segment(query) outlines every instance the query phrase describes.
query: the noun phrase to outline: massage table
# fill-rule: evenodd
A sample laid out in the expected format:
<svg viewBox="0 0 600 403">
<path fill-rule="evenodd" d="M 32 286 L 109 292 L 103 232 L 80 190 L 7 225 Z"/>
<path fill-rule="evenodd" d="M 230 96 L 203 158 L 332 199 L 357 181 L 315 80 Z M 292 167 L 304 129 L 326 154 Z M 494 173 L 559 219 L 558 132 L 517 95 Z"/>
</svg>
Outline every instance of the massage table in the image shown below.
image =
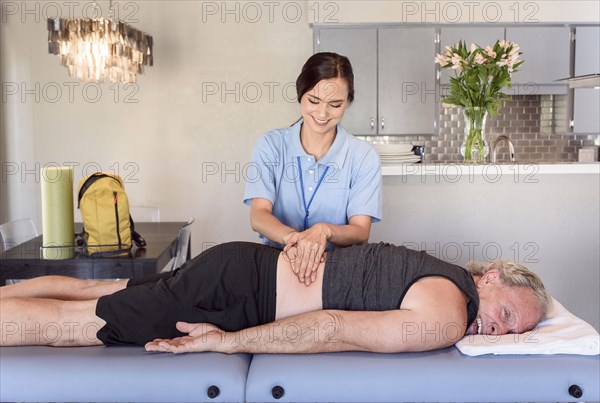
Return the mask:
<svg viewBox="0 0 600 403">
<path fill-rule="evenodd" d="M 278 401 L 297 402 L 519 402 L 540 402 L 599 401 L 600 363 L 598 357 L 560 355 L 538 356 L 488 356 L 470 357 L 462 355 L 455 346 L 447 349 L 418 353 L 386 354 L 348 353 L 305 355 L 262 355 L 253 357 L 248 376 L 246 390 L 247 402 L 274 402 Z"/>
<path fill-rule="evenodd" d="M 82 347 L 64 348 L 30 346 L 26 347 L 0 347 L 0 402 L 193 402 L 244 402 L 246 381 L 251 356 L 246 354 L 226 355 L 215 353 L 189 354 L 178 355 L 147 353 L 142 347 Z"/>
<path fill-rule="evenodd" d="M 600 401 L 600 356 L 564 355 L 487 355 L 472 357 L 461 354 L 455 346 L 441 350 L 420 353 L 380 354 L 351 352 L 302 355 L 261 355 L 202 353 L 176 355 L 146 352 L 140 347 L 90 347 L 68 348 L 38 347 L 0 347 L 0 401 L 7 402 L 453 402 L 549 402 Z"/>
<path fill-rule="evenodd" d="M 488 336 L 466 336 L 454 346 L 439 350 L 417 353 L 383 354 L 353 352 L 297 355 L 277 354 L 262 355 L 205 353 L 180 354 L 148 353 L 141 347 L 85 347 L 63 348 L 33 346 L 0 348 L 0 402 L 373 402 L 600 402 L 600 336 L 594 328 L 553 300 L 548 317 L 531 331 L 518 335 Z"/>
</svg>

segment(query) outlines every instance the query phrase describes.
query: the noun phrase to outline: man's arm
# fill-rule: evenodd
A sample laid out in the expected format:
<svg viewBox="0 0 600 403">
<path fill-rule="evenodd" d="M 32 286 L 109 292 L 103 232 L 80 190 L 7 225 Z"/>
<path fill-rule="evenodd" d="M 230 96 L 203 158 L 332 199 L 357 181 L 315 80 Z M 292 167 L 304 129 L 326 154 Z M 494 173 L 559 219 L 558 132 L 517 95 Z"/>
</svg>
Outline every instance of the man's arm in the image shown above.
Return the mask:
<svg viewBox="0 0 600 403">
<path fill-rule="evenodd" d="M 296 316 L 235 332 L 225 332 L 211 325 L 178 323 L 178 329 L 190 336 L 168 340 L 156 340 L 145 345 L 148 351 L 159 351 L 176 353 L 210 351 L 229 353 L 310 353 L 352 351 L 364 351 L 386 353 L 413 351 L 424 351 L 446 347 L 455 344 L 464 334 L 466 325 L 464 319 L 460 320 L 460 315 L 425 315 L 409 310 L 400 310 L 373 312 L 322 310 Z M 447 317 L 454 317 L 454 321 Z"/>
</svg>

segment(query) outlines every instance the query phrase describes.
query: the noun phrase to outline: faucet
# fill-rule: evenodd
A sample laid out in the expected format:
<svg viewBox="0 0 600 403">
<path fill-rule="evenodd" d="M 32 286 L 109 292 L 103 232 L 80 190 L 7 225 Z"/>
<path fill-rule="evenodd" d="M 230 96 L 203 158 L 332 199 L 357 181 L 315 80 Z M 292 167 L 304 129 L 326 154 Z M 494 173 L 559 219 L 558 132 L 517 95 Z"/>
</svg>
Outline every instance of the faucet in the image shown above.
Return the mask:
<svg viewBox="0 0 600 403">
<path fill-rule="evenodd" d="M 513 162 L 516 160 L 515 157 L 515 153 L 514 146 L 512 142 L 508 136 L 504 135 L 499 135 L 494 141 L 492 147 L 492 152 L 491 161 L 492 163 L 496 163 L 497 146 L 502 140 L 506 140 L 508 143 L 509 150 L 510 156 L 510 161 Z"/>
</svg>

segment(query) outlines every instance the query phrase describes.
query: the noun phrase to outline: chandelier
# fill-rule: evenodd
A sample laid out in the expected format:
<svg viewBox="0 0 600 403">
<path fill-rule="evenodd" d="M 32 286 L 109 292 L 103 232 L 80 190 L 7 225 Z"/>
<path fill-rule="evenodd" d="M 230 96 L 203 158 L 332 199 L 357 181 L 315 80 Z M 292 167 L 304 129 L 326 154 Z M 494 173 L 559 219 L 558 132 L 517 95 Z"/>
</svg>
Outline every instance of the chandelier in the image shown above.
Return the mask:
<svg viewBox="0 0 600 403">
<path fill-rule="evenodd" d="M 83 18 L 79 19 L 63 18 L 51 18 L 47 19 L 48 39 L 48 53 L 60 56 L 61 64 L 68 68 L 69 76 L 78 78 L 83 81 L 93 81 L 100 82 L 108 80 L 112 82 L 135 83 L 138 75 L 143 73 L 143 66 L 153 66 L 153 40 L 151 36 L 134 28 L 130 25 L 115 18 L 114 9 L 110 0 L 109 13 L 109 19 L 102 18 L 97 3 L 92 3 L 96 10 L 96 18 Z"/>
</svg>

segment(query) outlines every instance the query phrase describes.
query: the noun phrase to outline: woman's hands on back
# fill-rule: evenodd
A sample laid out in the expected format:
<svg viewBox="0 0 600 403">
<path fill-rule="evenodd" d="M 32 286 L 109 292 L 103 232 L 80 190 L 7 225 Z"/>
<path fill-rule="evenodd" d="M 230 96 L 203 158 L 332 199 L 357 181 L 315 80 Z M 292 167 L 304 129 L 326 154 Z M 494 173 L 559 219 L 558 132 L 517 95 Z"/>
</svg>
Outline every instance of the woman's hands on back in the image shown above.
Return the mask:
<svg viewBox="0 0 600 403">
<path fill-rule="evenodd" d="M 299 281 L 308 286 L 316 280 L 316 272 L 319 266 L 324 260 L 324 255 L 328 239 L 331 233 L 327 225 L 320 223 L 302 232 L 293 231 L 286 235 L 283 240 L 285 244 L 284 251 L 289 259 L 293 271 L 298 277 Z"/>
</svg>

